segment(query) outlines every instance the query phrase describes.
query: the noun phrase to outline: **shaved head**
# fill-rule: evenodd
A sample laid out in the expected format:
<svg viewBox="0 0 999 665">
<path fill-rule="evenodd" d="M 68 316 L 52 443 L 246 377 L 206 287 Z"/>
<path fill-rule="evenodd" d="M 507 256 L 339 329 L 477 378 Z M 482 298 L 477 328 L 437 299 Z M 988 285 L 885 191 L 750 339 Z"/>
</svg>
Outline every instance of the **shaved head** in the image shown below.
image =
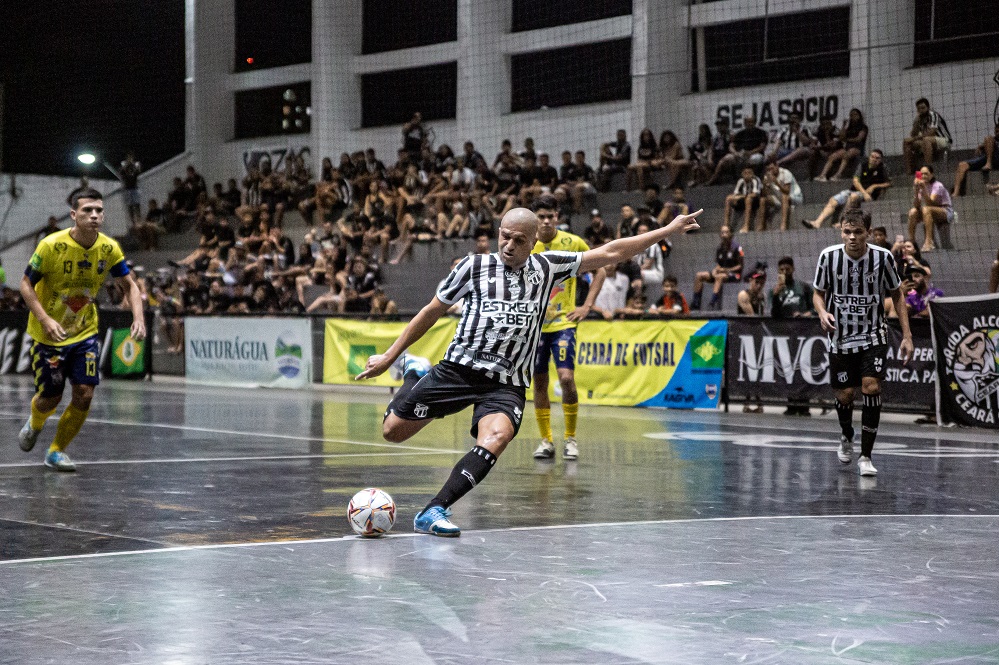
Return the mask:
<svg viewBox="0 0 999 665">
<path fill-rule="evenodd" d="M 511 269 L 518 270 L 525 264 L 537 240 L 538 224 L 538 219 L 535 213 L 525 208 L 515 208 L 507 212 L 503 217 L 501 222 L 498 243 L 501 258 L 505 265 Z"/>
<path fill-rule="evenodd" d="M 534 212 L 526 208 L 513 208 L 504 215 L 501 221 L 500 228 L 514 228 L 524 233 L 530 238 L 536 236 L 538 225 L 538 219 Z"/>
</svg>

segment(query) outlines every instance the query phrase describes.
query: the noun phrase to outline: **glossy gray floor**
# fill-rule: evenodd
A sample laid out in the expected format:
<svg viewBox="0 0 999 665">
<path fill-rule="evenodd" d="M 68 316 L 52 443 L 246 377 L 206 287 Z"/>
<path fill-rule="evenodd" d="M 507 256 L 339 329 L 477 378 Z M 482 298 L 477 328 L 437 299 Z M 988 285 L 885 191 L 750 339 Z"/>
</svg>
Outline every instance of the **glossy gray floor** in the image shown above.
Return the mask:
<svg viewBox="0 0 999 665">
<path fill-rule="evenodd" d="M 411 520 L 469 444 L 466 415 L 436 423 L 405 445 L 384 444 L 377 436 L 385 394 L 250 391 L 157 384 L 107 383 L 100 388 L 90 420 L 70 451 L 81 466 L 77 475 L 46 472 L 40 466 L 41 449 L 24 455 L 14 443 L 32 390 L 21 378 L 0 381 L 0 426 L 7 443 L 0 452 L 0 663 L 18 663 L 582 663 L 999 663 L 999 449 L 990 433 L 914 427 L 886 418 L 875 457 L 881 475 L 865 480 L 835 459 L 832 415 L 808 419 L 587 407 L 580 411 L 580 462 L 537 463 L 529 456 L 536 442 L 530 410 L 523 432 L 486 481 L 455 507 L 455 519 L 466 531 L 455 541 L 411 534 Z M 374 541 L 351 537 L 343 515 L 351 493 L 370 484 L 391 491 L 400 507 L 399 524 L 390 536 Z"/>
</svg>

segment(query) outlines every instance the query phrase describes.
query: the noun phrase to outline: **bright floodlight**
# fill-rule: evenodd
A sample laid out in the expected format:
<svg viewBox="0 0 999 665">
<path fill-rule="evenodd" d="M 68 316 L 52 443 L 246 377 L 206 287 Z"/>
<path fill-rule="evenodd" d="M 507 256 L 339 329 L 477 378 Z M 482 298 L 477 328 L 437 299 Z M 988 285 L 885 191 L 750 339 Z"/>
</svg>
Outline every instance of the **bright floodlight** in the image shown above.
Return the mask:
<svg viewBox="0 0 999 665">
<path fill-rule="evenodd" d="M 88 153 L 85 153 L 78 155 L 78 160 L 82 163 L 86 165 L 90 165 L 96 162 L 96 158 L 94 154 Z"/>
</svg>

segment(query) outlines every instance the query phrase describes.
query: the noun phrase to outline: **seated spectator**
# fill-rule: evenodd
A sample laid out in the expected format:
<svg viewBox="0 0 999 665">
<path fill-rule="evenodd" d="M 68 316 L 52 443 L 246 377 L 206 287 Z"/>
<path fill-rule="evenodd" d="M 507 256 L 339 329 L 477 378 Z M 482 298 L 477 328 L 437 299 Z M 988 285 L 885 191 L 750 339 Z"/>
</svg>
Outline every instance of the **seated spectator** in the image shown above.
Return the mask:
<svg viewBox="0 0 999 665">
<path fill-rule="evenodd" d="M 686 199 L 685 194 L 683 189 L 679 187 L 672 188 L 671 200 L 664 204 L 657 216 L 657 221 L 660 227 L 664 226 L 676 216 L 689 214 L 691 208 Z"/>
<path fill-rule="evenodd" d="M 784 231 L 788 229 L 788 224 L 792 210 L 803 203 L 803 195 L 800 187 L 791 171 L 774 163 L 767 165 L 763 179 L 761 197 L 762 201 L 757 222 L 757 230 L 765 230 L 767 225 L 767 219 L 773 211 L 780 210 L 781 220 L 780 230 Z"/>
<path fill-rule="evenodd" d="M 992 163 L 996 144 L 999 139 L 999 122 L 994 127 L 994 134 L 986 136 L 981 144 L 976 150 L 975 156 L 971 159 L 959 163 L 956 170 L 954 187 L 951 191 L 952 196 L 963 196 L 967 193 L 965 179 L 968 171 L 981 171 L 983 178 L 987 183 L 992 167 Z"/>
<path fill-rule="evenodd" d="M 620 319 L 638 319 L 643 317 L 647 312 L 646 299 L 641 289 L 631 291 L 624 307 L 615 311 L 615 318 Z"/>
<path fill-rule="evenodd" d="M 604 268 L 606 274 L 605 279 L 595 301 L 591 311 L 606 320 L 612 320 L 618 311 L 626 307 L 630 283 L 629 276 L 621 271 L 619 265 L 609 265 Z"/>
<path fill-rule="evenodd" d="M 707 184 L 714 184 L 725 169 L 748 166 L 752 168 L 762 164 L 764 160 L 764 152 L 769 142 L 769 137 L 767 132 L 757 127 L 755 117 L 750 116 L 745 119 L 745 127 L 733 136 L 729 153 L 721 158 L 718 162 L 714 173 Z"/>
<path fill-rule="evenodd" d="M 931 164 L 939 154 L 951 146 L 951 136 L 945 120 L 938 112 L 931 110 L 929 101 L 924 97 L 916 101 L 917 115 L 913 122 L 910 135 L 903 140 L 903 157 L 906 172 L 913 173 L 917 159 L 921 159 L 925 164 Z"/>
<path fill-rule="evenodd" d="M 990 272 L 989 291 L 991 293 L 996 293 L 999 289 L 999 251 L 997 251 L 996 259 L 993 261 Z"/>
<path fill-rule="evenodd" d="M 903 240 L 901 236 L 897 236 L 896 241 L 891 250 L 895 258 L 900 273 L 903 273 L 909 269 L 918 266 L 923 268 L 926 272 L 928 276 L 932 276 L 932 272 L 929 261 L 923 257 L 921 252 L 915 244 L 908 240 Z"/>
<path fill-rule="evenodd" d="M 631 191 L 635 188 L 636 180 L 638 190 L 644 190 L 646 176 L 653 167 L 653 161 L 656 157 L 657 146 L 653 132 L 647 126 L 640 133 L 635 162 L 627 166 L 626 190 Z"/>
<path fill-rule="evenodd" d="M 666 180 L 668 187 L 672 188 L 683 184 L 686 180 L 691 164 L 690 160 L 684 159 L 683 148 L 675 133 L 669 130 L 665 130 L 661 133 L 655 157 L 652 161 L 653 170 L 665 169 L 666 173 Z"/>
<path fill-rule="evenodd" d="M 335 281 L 331 281 L 327 292 L 320 295 L 306 307 L 306 313 L 321 312 L 319 311 L 337 314 L 343 313 L 344 301 L 344 294 L 339 284 Z"/>
<path fill-rule="evenodd" d="M 634 235 L 638 219 L 632 206 L 624 204 L 621 209 L 621 217 L 615 234 L 616 238 L 629 237 Z"/>
<path fill-rule="evenodd" d="M 483 255 L 492 253 L 492 245 L 491 238 L 485 234 L 478 234 L 475 239 L 475 245 L 470 254 Z"/>
<path fill-rule="evenodd" d="M 921 221 L 924 225 L 924 242 L 920 251 L 925 252 L 937 249 L 934 240 L 934 228 L 938 226 L 944 247 L 949 244 L 949 224 L 954 218 L 954 211 L 949 193 L 944 185 L 935 178 L 933 167 L 925 164 L 917 173 L 914 182 L 914 194 L 913 205 L 908 214 L 908 232 L 909 240 L 916 244 L 916 228 Z"/>
<path fill-rule="evenodd" d="M 852 108 L 839 136 L 841 147 L 830 154 L 821 173 L 815 180 L 824 182 L 830 179 L 834 181 L 842 179 L 846 170 L 852 162 L 864 153 L 869 130 L 859 109 Z"/>
<path fill-rule="evenodd" d="M 906 294 L 905 301 L 909 317 L 929 317 L 929 302 L 944 295 L 943 291 L 935 287 L 929 282 L 929 278 L 925 269 L 919 266 L 913 266 L 904 273 L 904 281 L 901 288 Z"/>
<path fill-rule="evenodd" d="M 832 118 L 828 116 L 821 117 L 814 139 L 812 153 L 809 163 L 809 176 L 816 172 L 819 163 L 828 163 L 828 159 L 843 148 L 843 143 L 840 138 L 838 129 L 833 122 Z"/>
<path fill-rule="evenodd" d="M 593 209 L 591 213 L 591 224 L 584 229 L 582 236 L 590 248 L 594 248 L 604 244 L 612 239 L 612 235 L 610 230 L 606 225 L 598 209 Z"/>
<path fill-rule="evenodd" d="M 644 289 L 650 289 L 662 284 L 664 276 L 664 261 L 671 248 L 664 240 L 653 245 L 634 257 L 633 261 L 639 265 Z M 640 235 L 655 228 L 653 220 L 641 220 L 636 227 L 636 234 Z"/>
<path fill-rule="evenodd" d="M 691 304 L 691 310 L 701 310 L 701 294 L 704 284 L 713 284 L 713 292 L 709 307 L 713 309 L 720 309 L 724 283 L 741 281 L 744 259 L 743 249 L 733 241 L 732 229 L 728 226 L 722 226 L 719 232 L 721 241 L 716 252 L 716 265 L 710 272 L 706 271 L 698 272 L 695 277 L 693 298 Z"/>
<path fill-rule="evenodd" d="M 659 197 L 661 189 L 659 185 L 655 183 L 648 183 L 644 189 L 644 204 L 650 211 L 652 217 L 658 219 L 665 205 Z M 668 219 L 672 220 L 672 216 Z"/>
<path fill-rule="evenodd" d="M 706 182 L 712 174 L 714 166 L 712 159 L 712 147 L 713 139 L 709 125 L 703 123 L 699 125 L 697 142 L 688 147 L 688 155 L 691 167 L 691 178 L 686 185 L 690 187 Z"/>
<path fill-rule="evenodd" d="M 813 291 L 810 284 L 794 279 L 794 262 L 792 257 L 786 256 L 779 259 L 777 282 L 770 295 L 771 318 L 780 319 L 810 317 L 815 314 L 812 299 Z"/>
<path fill-rule="evenodd" d="M 470 237 L 470 219 L 461 202 L 456 202 L 451 207 L 451 215 L 443 231 L 443 238 L 466 238 Z"/>
<path fill-rule="evenodd" d="M 623 129 L 618 129 L 616 135 L 616 140 L 601 145 L 598 166 L 600 173 L 600 190 L 607 191 L 611 174 L 625 171 L 631 161 L 631 146 L 627 139 L 627 132 Z"/>
<path fill-rule="evenodd" d="M 41 240 L 41 239 L 53 233 L 55 233 L 61 230 L 59 226 L 58 220 L 54 215 L 50 215 L 45 226 L 42 227 L 36 232 L 34 240 L 36 246 Z"/>
<path fill-rule="evenodd" d="M 656 314 L 667 317 L 677 317 L 688 316 L 690 312 L 690 308 L 684 296 L 678 289 L 678 279 L 673 275 L 666 275 L 663 280 L 663 293 L 661 305 L 657 307 L 654 305 L 649 309 L 650 313 Z"/>
<path fill-rule="evenodd" d="M 729 122 L 726 118 L 716 120 L 715 124 L 717 132 L 712 141 L 710 152 L 710 162 L 712 170 L 702 182 L 707 185 L 714 184 L 721 172 L 721 162 L 730 154 L 732 139 L 730 132 Z"/>
<path fill-rule="evenodd" d="M 888 250 L 891 251 L 892 245 L 887 239 L 887 229 L 882 226 L 871 228 L 871 235 L 870 244 L 876 245 Z"/>
<path fill-rule="evenodd" d="M 595 197 L 597 192 L 595 185 L 595 175 L 593 169 L 585 162 L 585 151 L 580 150 L 575 153 L 575 160 L 566 184 L 570 187 L 570 193 L 573 203 L 573 211 L 578 212 L 583 211 L 583 203 L 584 197 Z M 629 149 L 629 160 L 630 158 L 630 147 Z"/>
<path fill-rule="evenodd" d="M 799 114 L 793 112 L 788 119 L 788 125 L 779 132 L 774 152 L 768 156 L 768 162 L 775 162 L 780 166 L 785 166 L 794 162 L 811 158 L 814 141 L 807 129 L 801 123 L 801 118 Z"/>
<path fill-rule="evenodd" d="M 747 166 L 743 168 L 741 177 L 736 183 L 733 193 L 725 198 L 724 226 L 731 227 L 732 210 L 744 212 L 744 221 L 738 232 L 745 233 L 750 230 L 752 216 L 756 213 L 760 202 L 760 197 L 762 190 L 762 184 L 751 167 Z"/>
<path fill-rule="evenodd" d="M 738 316 L 763 316 L 766 297 L 764 290 L 767 275 L 763 266 L 758 263 L 757 267 L 749 277 L 749 283 L 747 287 L 739 292 L 737 298 Z M 747 394 L 747 400 L 743 407 L 743 413 L 764 413 L 760 394 Z"/>
<path fill-rule="evenodd" d="M 479 166 L 488 166 L 482 154 L 475 150 L 474 144 L 470 141 L 465 141 L 463 148 L 463 155 L 461 161 L 462 168 L 470 169 L 473 172 L 478 172 Z"/>
<path fill-rule="evenodd" d="M 825 220 L 833 216 L 840 207 L 853 208 L 859 207 L 862 202 L 878 200 L 884 190 L 891 186 L 891 181 L 883 163 L 883 154 L 881 150 L 875 148 L 870 154 L 867 160 L 860 164 L 854 176 L 850 189 L 842 191 L 830 198 L 818 217 L 813 221 L 801 220 L 805 227 L 816 229 L 820 228 Z"/>
</svg>

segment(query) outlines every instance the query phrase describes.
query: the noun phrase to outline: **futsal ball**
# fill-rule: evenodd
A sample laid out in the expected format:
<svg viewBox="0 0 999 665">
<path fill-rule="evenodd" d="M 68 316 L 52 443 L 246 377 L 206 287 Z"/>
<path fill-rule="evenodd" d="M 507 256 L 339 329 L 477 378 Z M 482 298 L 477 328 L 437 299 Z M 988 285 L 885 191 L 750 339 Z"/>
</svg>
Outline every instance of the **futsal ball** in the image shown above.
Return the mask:
<svg viewBox="0 0 999 665">
<path fill-rule="evenodd" d="M 396 512 L 396 504 L 390 495 L 381 489 L 373 488 L 367 488 L 355 494 L 348 504 L 347 516 L 351 527 L 358 534 L 364 537 L 377 537 L 391 530 L 394 524 Z"/>
</svg>

